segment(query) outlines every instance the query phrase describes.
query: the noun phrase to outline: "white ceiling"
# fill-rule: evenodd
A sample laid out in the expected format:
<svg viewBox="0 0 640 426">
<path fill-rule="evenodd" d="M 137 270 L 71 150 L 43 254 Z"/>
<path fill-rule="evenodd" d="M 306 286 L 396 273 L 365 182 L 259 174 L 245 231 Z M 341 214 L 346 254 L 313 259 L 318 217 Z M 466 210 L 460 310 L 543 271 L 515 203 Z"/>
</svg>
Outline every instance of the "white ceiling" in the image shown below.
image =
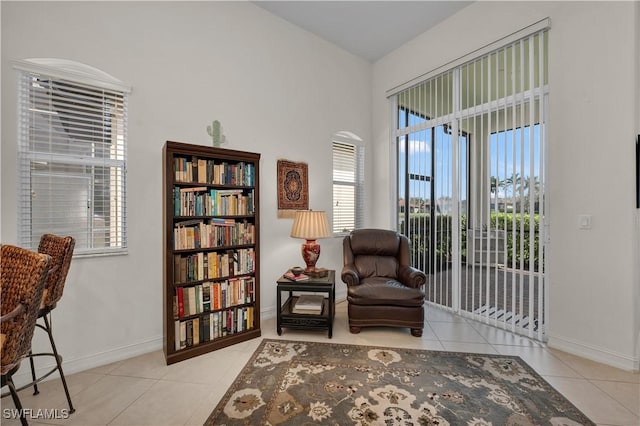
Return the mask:
<svg viewBox="0 0 640 426">
<path fill-rule="evenodd" d="M 356 55 L 373 62 L 429 29 L 471 3 L 471 1 L 428 1 L 253 1 L 254 4 Z"/>
</svg>

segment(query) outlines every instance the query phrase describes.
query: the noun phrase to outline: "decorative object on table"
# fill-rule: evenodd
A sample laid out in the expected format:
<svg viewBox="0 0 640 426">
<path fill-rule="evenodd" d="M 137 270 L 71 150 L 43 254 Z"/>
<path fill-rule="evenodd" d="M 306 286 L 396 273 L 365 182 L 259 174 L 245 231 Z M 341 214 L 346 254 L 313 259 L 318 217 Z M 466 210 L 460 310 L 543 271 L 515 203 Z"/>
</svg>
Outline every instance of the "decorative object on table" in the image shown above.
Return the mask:
<svg viewBox="0 0 640 426">
<path fill-rule="evenodd" d="M 206 421 L 204 425 L 289 424 L 396 424 L 399 415 L 404 424 L 475 425 L 507 424 L 594 425 L 589 419 L 517 356 L 493 355 L 366 346 L 264 339 Z"/>
<path fill-rule="evenodd" d="M 291 271 L 287 271 L 284 275 L 284 277 L 292 281 L 307 281 L 311 278 L 307 275 L 303 273 L 296 274 L 294 273 L 290 270 Z"/>
<path fill-rule="evenodd" d="M 308 275 L 313 278 L 324 278 L 328 276 L 328 274 L 329 270 L 325 268 L 316 268 L 313 270 L 308 272 Z"/>
<path fill-rule="evenodd" d="M 218 120 L 214 120 L 211 125 L 207 125 L 207 132 L 212 139 L 213 145 L 215 147 L 219 147 L 226 142 L 226 138 L 223 133 L 221 124 Z"/>
<path fill-rule="evenodd" d="M 302 245 L 301 250 L 303 259 L 306 265 L 305 273 L 313 272 L 317 261 L 320 255 L 320 246 L 316 241 L 317 239 L 329 237 L 330 235 L 327 217 L 325 211 L 299 210 L 295 214 L 290 236 L 294 238 L 301 238 L 307 240 Z"/>
<path fill-rule="evenodd" d="M 292 312 L 298 314 L 314 314 L 318 315 L 322 313 L 322 308 L 324 299 L 324 295 L 305 294 L 298 296 L 298 297 L 293 307 Z"/>
<path fill-rule="evenodd" d="M 308 191 L 308 165 L 305 163 L 298 163 L 286 160 L 277 160 L 277 167 L 278 209 L 278 217 L 285 218 L 292 218 L 297 210 L 305 210 L 309 208 Z"/>
<path fill-rule="evenodd" d="M 294 276 L 297 276 L 303 273 L 304 272 L 304 268 L 297 266 L 293 267 L 292 267 L 290 271 L 292 272 Z"/>
</svg>

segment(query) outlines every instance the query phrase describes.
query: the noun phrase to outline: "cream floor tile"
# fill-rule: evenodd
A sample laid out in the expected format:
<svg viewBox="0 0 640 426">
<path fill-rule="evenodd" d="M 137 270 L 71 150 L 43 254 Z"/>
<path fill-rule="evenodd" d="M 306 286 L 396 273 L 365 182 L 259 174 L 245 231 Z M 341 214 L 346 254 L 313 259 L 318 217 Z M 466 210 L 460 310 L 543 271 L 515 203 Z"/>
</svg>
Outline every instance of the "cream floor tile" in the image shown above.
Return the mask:
<svg viewBox="0 0 640 426">
<path fill-rule="evenodd" d="M 635 383 L 630 383 L 610 381 L 596 381 L 592 380 L 591 383 L 592 383 L 622 404 L 626 408 L 637 416 L 640 416 L 640 385 Z"/>
<path fill-rule="evenodd" d="M 166 363 L 162 349 L 153 352 L 128 359 L 120 362 L 106 374 L 135 377 L 154 379 L 161 379 L 169 372 L 169 368 Z"/>
<path fill-rule="evenodd" d="M 536 371 L 542 375 L 546 375 L 573 378 L 583 378 L 579 374 L 545 348 L 541 347 L 509 346 L 505 345 L 492 345 L 500 353 L 506 355 L 514 355 L 519 356 Z"/>
<path fill-rule="evenodd" d="M 405 343 L 400 347 L 406 348 L 426 350 L 437 351 L 444 351 L 445 349 L 441 342 L 437 340 L 414 339 L 415 340 L 410 340 Z"/>
<path fill-rule="evenodd" d="M 462 317 L 444 309 L 428 305 L 425 305 L 425 320 L 428 322 L 445 322 L 466 323 L 467 321 Z"/>
<path fill-rule="evenodd" d="M 38 385 L 39 395 L 33 395 L 33 388 L 31 387 L 23 390 L 18 393 L 23 408 L 34 409 L 69 409 L 68 404 L 62 383 L 59 377 L 42 382 Z M 76 395 L 92 386 L 104 376 L 88 373 L 78 373 L 73 375 L 66 375 L 67 384 L 73 405 L 76 406 Z M 15 407 L 10 396 L 9 396 L 2 399 L 2 406 L 11 408 Z"/>
<path fill-rule="evenodd" d="M 517 335 L 508 331 L 490 325 L 474 322 L 470 322 L 473 328 L 487 340 L 491 344 L 509 345 L 518 346 L 533 346 L 538 347 L 543 346 L 538 342 L 530 339 L 526 337 Z"/>
<path fill-rule="evenodd" d="M 125 409 L 109 424 L 114 426 L 161 425 L 171 426 L 176 425 L 183 425 L 189 413 L 193 411 L 194 407 L 199 407 L 213 391 L 213 386 L 194 383 L 182 383 L 160 380 L 152 385 L 148 390 Z"/>
<path fill-rule="evenodd" d="M 430 322 L 429 324 L 440 341 L 451 341 L 475 343 L 488 343 L 485 338 L 474 329 L 470 324 L 466 323 L 436 322 Z"/>
<path fill-rule="evenodd" d="M 640 418 L 596 386 L 587 380 L 552 376 L 543 376 L 548 382 L 593 421 L 600 424 L 613 425 L 636 425 L 640 424 Z"/>
<path fill-rule="evenodd" d="M 185 426 L 202 426 L 224 395 L 227 388 L 219 387 L 215 388 L 207 395 L 199 406 L 193 410 L 193 413 L 187 421 Z"/>
<path fill-rule="evenodd" d="M 252 354 L 257 349 L 264 337 L 261 338 L 251 339 L 247 341 L 239 343 L 235 345 L 228 347 L 229 351 L 229 356 L 236 356 L 236 354 Z"/>
<path fill-rule="evenodd" d="M 92 426 L 107 425 L 124 410 L 144 394 L 157 380 L 105 375 L 92 386 L 74 397 L 75 413 L 65 420 L 50 422 L 50 424 Z"/>
<path fill-rule="evenodd" d="M 456 342 L 454 341 L 443 341 L 442 344 L 446 351 L 457 352 L 464 352 L 486 354 L 499 354 L 494 347 L 487 343 Z"/>
<path fill-rule="evenodd" d="M 586 378 L 596 380 L 602 380 L 617 381 L 633 383 L 640 383 L 640 373 L 628 371 L 606 365 L 574 355 L 554 349 L 550 349 L 550 351 L 577 372 Z"/>
<path fill-rule="evenodd" d="M 189 359 L 180 362 L 169 366 L 169 371 L 162 380 L 189 383 L 210 384 L 218 383 L 231 371 L 240 371 L 246 362 L 251 353 L 247 353 L 247 358 L 237 356 L 238 353 L 227 348 L 222 349 Z"/>
<path fill-rule="evenodd" d="M 421 339 L 426 340 L 438 340 L 438 336 L 435 333 L 433 329 L 430 325 L 429 322 L 425 321 L 423 332 Z"/>
<path fill-rule="evenodd" d="M 90 369 L 86 371 L 91 373 L 98 374 L 108 374 L 113 370 L 117 368 L 122 362 L 127 361 L 125 360 L 121 361 L 119 361 L 101 366 Z"/>
</svg>

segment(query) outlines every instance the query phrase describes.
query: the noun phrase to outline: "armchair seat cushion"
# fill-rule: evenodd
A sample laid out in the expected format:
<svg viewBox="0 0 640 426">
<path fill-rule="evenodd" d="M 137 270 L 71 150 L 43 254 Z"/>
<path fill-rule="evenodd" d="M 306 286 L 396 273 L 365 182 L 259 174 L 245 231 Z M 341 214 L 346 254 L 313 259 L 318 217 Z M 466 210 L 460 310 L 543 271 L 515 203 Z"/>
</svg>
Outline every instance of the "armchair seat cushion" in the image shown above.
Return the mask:
<svg viewBox="0 0 640 426">
<path fill-rule="evenodd" d="M 419 289 L 408 287 L 394 279 L 383 277 L 369 277 L 361 281 L 359 285 L 351 286 L 348 287 L 347 298 L 349 303 L 359 305 L 385 305 L 411 307 L 421 307 L 424 302 L 424 293 Z"/>
</svg>

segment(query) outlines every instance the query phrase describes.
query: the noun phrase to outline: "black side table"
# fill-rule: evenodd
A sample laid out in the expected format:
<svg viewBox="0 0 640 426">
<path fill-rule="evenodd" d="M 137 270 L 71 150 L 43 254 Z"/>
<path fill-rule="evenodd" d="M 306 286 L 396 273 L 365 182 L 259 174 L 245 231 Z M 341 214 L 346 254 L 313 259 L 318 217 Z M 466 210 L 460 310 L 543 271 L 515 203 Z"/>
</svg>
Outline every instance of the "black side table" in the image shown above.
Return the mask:
<svg viewBox="0 0 640 426">
<path fill-rule="evenodd" d="M 332 339 L 332 334 L 333 322 L 335 314 L 335 270 L 329 270 L 328 276 L 319 278 L 309 278 L 311 280 L 295 282 L 288 279 L 283 276 L 277 280 L 277 331 L 278 335 L 282 335 L 282 328 L 302 329 L 309 330 L 328 330 L 328 337 Z M 292 309 L 298 297 L 293 295 L 293 292 L 326 293 L 327 295 L 324 299 L 321 314 L 303 314 L 293 313 Z M 288 292 L 288 297 L 283 306 L 281 295 L 283 291 Z"/>
</svg>

